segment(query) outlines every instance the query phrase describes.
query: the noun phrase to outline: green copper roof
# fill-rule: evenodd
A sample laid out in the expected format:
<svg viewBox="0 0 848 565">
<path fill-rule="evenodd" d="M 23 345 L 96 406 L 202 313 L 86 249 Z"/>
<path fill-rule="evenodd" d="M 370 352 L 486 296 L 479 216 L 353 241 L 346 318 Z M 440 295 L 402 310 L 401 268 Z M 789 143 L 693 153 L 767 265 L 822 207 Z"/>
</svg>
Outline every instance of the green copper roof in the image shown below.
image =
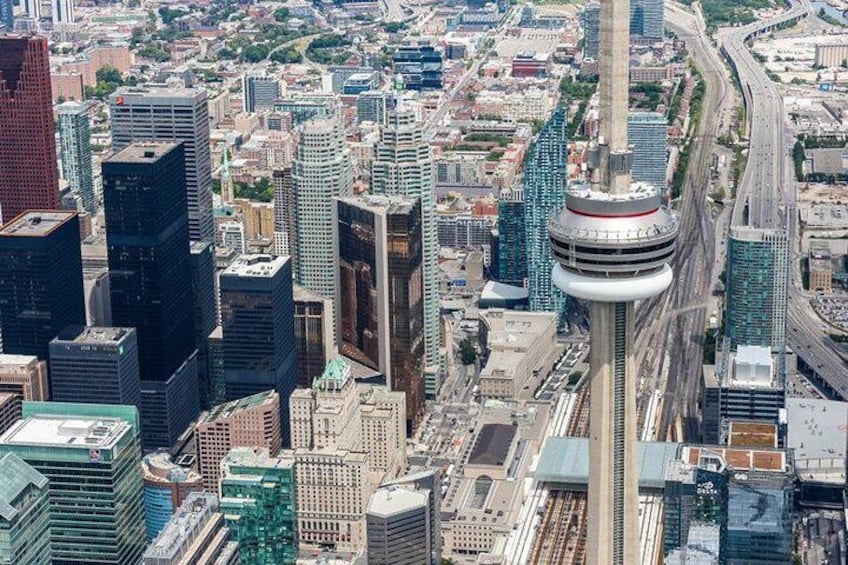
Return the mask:
<svg viewBox="0 0 848 565">
<path fill-rule="evenodd" d="M 350 365 L 341 357 L 336 357 L 328 362 L 322 375 L 314 381 L 313 388 L 319 389 L 323 389 L 335 384 L 334 388 L 342 385 L 346 382 L 350 375 Z"/>
<path fill-rule="evenodd" d="M 19 457 L 13 453 L 8 453 L 0 457 L 0 516 L 7 522 L 13 520 L 18 513 L 18 509 L 13 504 L 25 489 L 31 484 L 40 489 L 47 485 L 48 479 L 25 462 Z"/>
</svg>

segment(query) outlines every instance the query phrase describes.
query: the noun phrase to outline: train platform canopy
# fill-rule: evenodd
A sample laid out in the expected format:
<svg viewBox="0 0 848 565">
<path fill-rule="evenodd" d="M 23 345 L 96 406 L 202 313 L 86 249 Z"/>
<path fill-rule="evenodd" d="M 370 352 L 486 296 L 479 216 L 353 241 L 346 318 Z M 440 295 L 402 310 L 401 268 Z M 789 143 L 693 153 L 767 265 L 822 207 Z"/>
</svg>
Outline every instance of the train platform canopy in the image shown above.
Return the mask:
<svg viewBox="0 0 848 565">
<path fill-rule="evenodd" d="M 543 449 L 536 471 L 536 476 L 539 482 L 556 483 L 578 487 L 587 485 L 589 468 L 589 438 L 561 437 L 549 437 Z M 639 478 L 639 487 L 646 489 L 662 489 L 665 485 L 664 474 L 668 462 L 677 458 L 680 444 L 660 442 L 638 442 Z"/>
</svg>

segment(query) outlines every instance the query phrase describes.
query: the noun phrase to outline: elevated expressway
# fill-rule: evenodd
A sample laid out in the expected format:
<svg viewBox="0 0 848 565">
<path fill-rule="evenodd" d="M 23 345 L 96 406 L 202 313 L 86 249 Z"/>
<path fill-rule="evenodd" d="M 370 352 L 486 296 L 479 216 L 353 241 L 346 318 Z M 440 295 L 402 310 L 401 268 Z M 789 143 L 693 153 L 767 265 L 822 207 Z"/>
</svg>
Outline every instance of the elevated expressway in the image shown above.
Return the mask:
<svg viewBox="0 0 848 565">
<path fill-rule="evenodd" d="M 793 267 L 790 282 L 787 322 L 787 344 L 797 354 L 800 367 L 808 372 L 820 387 L 833 397 L 848 400 L 848 355 L 843 346 L 834 342 L 822 330 L 822 323 L 812 309 L 800 279 L 800 271 L 797 267 L 800 250 L 796 245 L 797 219 L 792 161 L 787 156 L 793 141 L 792 134 L 786 131 L 782 97 L 759 63 L 754 60 L 745 44 L 759 35 L 798 21 L 809 14 L 810 6 L 808 0 L 793 0 L 789 10 L 768 20 L 756 22 L 744 27 L 723 29 L 717 35 L 722 53 L 736 75 L 742 88 L 751 142 L 746 170 L 737 192 L 737 201 L 732 220 L 733 225 L 749 224 L 755 227 L 770 228 L 786 225 L 792 242 L 790 263 Z"/>
</svg>

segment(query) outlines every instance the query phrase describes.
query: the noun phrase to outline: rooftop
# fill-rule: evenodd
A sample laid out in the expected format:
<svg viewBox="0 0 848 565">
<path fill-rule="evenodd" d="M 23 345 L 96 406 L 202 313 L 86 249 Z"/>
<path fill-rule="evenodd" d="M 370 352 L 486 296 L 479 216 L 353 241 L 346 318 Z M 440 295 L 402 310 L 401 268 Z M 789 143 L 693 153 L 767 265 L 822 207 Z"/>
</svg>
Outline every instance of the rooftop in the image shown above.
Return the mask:
<svg viewBox="0 0 848 565">
<path fill-rule="evenodd" d="M 802 480 L 807 479 L 844 483 L 846 479 L 845 475 L 846 461 L 846 430 L 848 430 L 848 403 L 821 399 L 787 398 L 786 404 L 788 428 L 787 447 L 794 449 L 794 456 L 797 473 Z"/>
<path fill-rule="evenodd" d="M 490 281 L 486 283 L 479 300 L 524 300 L 528 298 L 529 292 L 527 288 L 509 285 L 495 281 Z"/>
<path fill-rule="evenodd" d="M 17 354 L 0 354 L 0 365 L 4 370 L 8 370 L 9 367 L 26 368 L 31 364 L 39 362 L 38 358 L 34 356 Z"/>
<path fill-rule="evenodd" d="M 286 263 L 289 259 L 287 257 L 262 254 L 248 254 L 239 256 L 223 273 L 225 276 L 242 277 L 273 277 Z"/>
<path fill-rule="evenodd" d="M 350 197 L 342 197 L 338 198 L 339 201 L 350 205 L 376 212 L 384 212 L 390 215 L 409 213 L 412 209 L 417 199 L 415 198 L 392 195 L 375 195 L 368 194 Z"/>
<path fill-rule="evenodd" d="M 788 468 L 788 462 L 785 451 L 764 449 L 730 448 L 719 446 L 684 446 L 681 451 L 681 458 L 686 462 L 693 465 L 698 465 L 702 455 L 708 455 L 721 458 L 731 469 L 738 470 L 776 472 L 785 472 Z"/>
<path fill-rule="evenodd" d="M 68 211 L 30 210 L 21 214 L 9 222 L 0 229 L 0 236 L 5 237 L 46 237 L 65 223 L 77 215 L 76 212 Z"/>
<path fill-rule="evenodd" d="M 134 328 L 79 326 L 70 326 L 61 332 L 54 340 L 61 342 L 71 342 L 79 344 L 95 344 L 99 345 L 111 343 L 116 344 L 125 339 L 127 335 L 134 331 Z"/>
<path fill-rule="evenodd" d="M 17 422 L 0 437 L 0 445 L 18 445 L 81 449 L 111 449 L 125 433 L 131 433 L 131 426 L 127 421 L 120 419 L 96 419 L 52 417 L 42 417 L 36 416 L 26 418 Z"/>
<path fill-rule="evenodd" d="M 368 507 L 368 514 L 384 517 L 418 508 L 426 508 L 428 504 L 428 497 L 426 493 L 403 487 L 393 486 L 379 489 L 373 494 Z"/>
<path fill-rule="evenodd" d="M 221 462 L 222 467 L 255 467 L 273 469 L 291 469 L 294 464 L 294 459 L 288 455 L 288 452 L 281 452 L 276 456 L 271 456 L 269 450 L 265 448 L 233 447 L 228 453 Z"/>
<path fill-rule="evenodd" d="M 175 559 L 183 553 L 193 539 L 196 531 L 204 525 L 214 512 L 218 511 L 218 498 L 214 494 L 198 492 L 191 492 L 171 517 L 163 529 L 147 549 L 144 555 L 145 559 L 165 558 Z"/>
<path fill-rule="evenodd" d="M 775 424 L 758 422 L 736 421 L 731 421 L 729 425 L 729 445 L 733 447 L 764 448 L 777 448 L 777 428 Z"/>
<path fill-rule="evenodd" d="M 8 453 L 0 457 L 0 475 L 3 479 L 0 483 L 0 516 L 5 521 L 9 522 L 16 518 L 19 511 L 14 505 L 18 498 L 30 484 L 40 489 L 47 485 L 48 479 L 13 453 Z"/>
<path fill-rule="evenodd" d="M 468 465 L 476 465 L 503 466 L 506 460 L 517 431 L 517 427 L 510 424 L 484 424 L 477 435 L 467 462 Z"/>
<path fill-rule="evenodd" d="M 277 392 L 273 390 L 268 390 L 249 396 L 215 406 L 203 417 L 198 421 L 198 426 L 207 424 L 227 418 L 240 411 L 264 405 L 271 405 L 279 401 L 279 396 Z"/>
<path fill-rule="evenodd" d="M 154 162 L 163 156 L 169 153 L 179 145 L 173 142 L 163 142 L 143 141 L 133 143 L 109 158 L 107 162 L 114 163 L 144 164 Z"/>
<path fill-rule="evenodd" d="M 589 438 L 565 437 L 550 437 L 547 441 L 540 457 L 536 472 L 537 479 L 541 482 L 587 484 L 589 471 Z M 658 442 L 638 442 L 639 486 L 643 488 L 662 489 L 665 485 L 665 473 L 668 462 L 676 459 L 679 444 Z"/>
</svg>

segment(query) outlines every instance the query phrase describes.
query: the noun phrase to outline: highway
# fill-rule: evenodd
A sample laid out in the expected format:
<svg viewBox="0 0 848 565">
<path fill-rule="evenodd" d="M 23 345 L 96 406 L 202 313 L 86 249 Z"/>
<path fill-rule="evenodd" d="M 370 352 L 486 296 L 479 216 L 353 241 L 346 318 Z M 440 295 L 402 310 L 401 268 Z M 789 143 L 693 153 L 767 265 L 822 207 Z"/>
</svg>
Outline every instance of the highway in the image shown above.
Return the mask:
<svg viewBox="0 0 848 565">
<path fill-rule="evenodd" d="M 669 439 L 681 440 L 698 438 L 697 403 L 703 354 L 703 342 L 709 310 L 711 291 L 719 274 L 715 265 L 715 239 L 711 236 L 714 228 L 707 202 L 712 149 L 722 124 L 719 117 L 725 114 L 722 109 L 732 102 L 733 91 L 729 75 L 716 51 L 707 41 L 704 22 L 689 12 L 673 8 L 666 11 L 666 24 L 687 46 L 705 81 L 705 91 L 700 122 L 694 136 L 679 209 L 680 228 L 673 267 L 675 278 L 668 292 L 639 304 L 636 318 L 637 332 L 637 367 L 641 368 L 642 379 L 640 398 L 647 399 L 654 390 L 664 391 L 658 433 L 660 440 Z M 686 436 L 682 438 L 668 432 L 680 420 Z"/>
</svg>

